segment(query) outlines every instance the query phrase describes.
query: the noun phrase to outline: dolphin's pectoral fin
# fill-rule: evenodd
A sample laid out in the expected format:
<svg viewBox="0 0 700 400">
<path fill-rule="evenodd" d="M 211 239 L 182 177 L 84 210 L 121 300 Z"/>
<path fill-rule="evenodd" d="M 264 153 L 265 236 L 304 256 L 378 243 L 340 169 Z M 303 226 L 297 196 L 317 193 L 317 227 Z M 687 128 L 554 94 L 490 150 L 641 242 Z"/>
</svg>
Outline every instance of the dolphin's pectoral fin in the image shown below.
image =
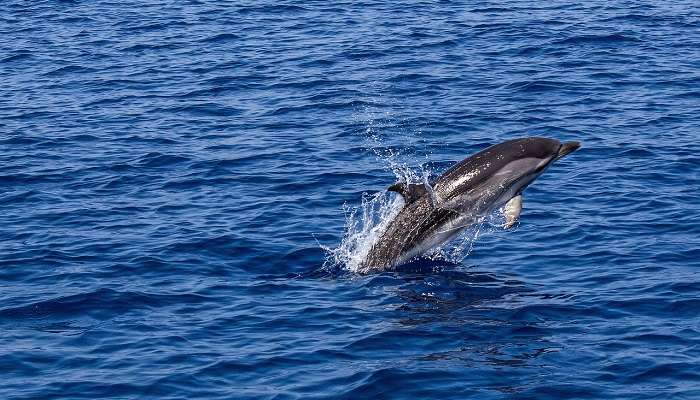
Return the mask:
<svg viewBox="0 0 700 400">
<path fill-rule="evenodd" d="M 517 195 L 508 201 L 504 207 L 504 214 L 506 218 L 506 222 L 503 226 L 504 229 L 509 229 L 513 227 L 517 222 L 522 210 L 522 195 Z"/>
<path fill-rule="evenodd" d="M 388 191 L 392 191 L 397 193 L 403 196 L 405 200 L 406 204 L 409 204 L 426 194 L 427 190 L 423 184 L 409 184 L 398 182 L 388 188 Z"/>
</svg>

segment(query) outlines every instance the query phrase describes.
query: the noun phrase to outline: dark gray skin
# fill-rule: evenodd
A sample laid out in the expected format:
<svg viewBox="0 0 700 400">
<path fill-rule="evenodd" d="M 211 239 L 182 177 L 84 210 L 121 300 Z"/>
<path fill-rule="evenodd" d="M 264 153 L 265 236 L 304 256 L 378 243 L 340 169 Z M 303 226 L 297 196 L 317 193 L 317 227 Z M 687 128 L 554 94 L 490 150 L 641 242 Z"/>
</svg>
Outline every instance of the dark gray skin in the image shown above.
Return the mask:
<svg viewBox="0 0 700 400">
<path fill-rule="evenodd" d="M 497 208 L 514 204 L 515 218 L 519 215 L 523 190 L 550 166 L 556 160 L 580 148 L 579 142 L 562 143 L 552 139 L 535 137 L 511 140 L 492 146 L 456 164 L 435 180 L 431 186 L 397 183 L 388 189 L 400 193 L 406 201 L 404 207 L 381 235 L 358 268 L 358 272 L 366 273 L 390 270 L 413 257 L 439 246 L 454 238 L 464 229 L 474 224 Z M 520 201 L 510 201 L 516 198 Z"/>
</svg>

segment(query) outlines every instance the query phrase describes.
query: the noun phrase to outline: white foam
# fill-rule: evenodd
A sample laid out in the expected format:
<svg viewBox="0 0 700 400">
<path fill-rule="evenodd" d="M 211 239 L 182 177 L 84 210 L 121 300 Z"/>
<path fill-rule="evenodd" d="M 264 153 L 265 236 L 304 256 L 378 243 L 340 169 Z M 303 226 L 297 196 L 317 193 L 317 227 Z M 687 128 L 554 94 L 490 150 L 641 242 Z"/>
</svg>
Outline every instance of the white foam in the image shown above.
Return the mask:
<svg viewBox="0 0 700 400">
<path fill-rule="evenodd" d="M 345 219 L 345 225 L 343 237 L 339 246 L 333 249 L 325 248 L 328 256 L 326 262 L 341 266 L 355 273 L 362 262 L 388 225 L 402 209 L 404 202 L 401 196 L 392 196 L 383 191 L 372 195 L 365 193 L 359 206 L 344 205 Z"/>
</svg>

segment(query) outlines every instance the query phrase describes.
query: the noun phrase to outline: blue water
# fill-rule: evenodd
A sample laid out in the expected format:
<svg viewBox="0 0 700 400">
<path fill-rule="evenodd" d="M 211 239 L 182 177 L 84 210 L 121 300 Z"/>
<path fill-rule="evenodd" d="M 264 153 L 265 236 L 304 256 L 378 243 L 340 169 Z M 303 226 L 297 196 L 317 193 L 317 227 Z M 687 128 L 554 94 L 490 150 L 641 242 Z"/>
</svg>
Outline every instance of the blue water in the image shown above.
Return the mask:
<svg viewBox="0 0 700 400">
<path fill-rule="evenodd" d="M 619 1 L 489 2 L 312 2 L 304 3 L 243 2 L 7 1 L 0 9 L 0 398 L 240 399 L 415 398 L 458 399 L 700 399 L 700 107 L 700 11 L 694 2 Z M 471 232 L 451 255 L 419 260 L 416 270 L 360 276 L 341 261 L 351 255 L 352 222 L 371 224 L 392 199 L 381 192 L 403 174 L 439 173 L 453 163 L 493 143 L 530 134 L 583 142 L 583 148 L 555 165 L 525 192 L 522 220 L 513 232 L 488 224 Z"/>
</svg>

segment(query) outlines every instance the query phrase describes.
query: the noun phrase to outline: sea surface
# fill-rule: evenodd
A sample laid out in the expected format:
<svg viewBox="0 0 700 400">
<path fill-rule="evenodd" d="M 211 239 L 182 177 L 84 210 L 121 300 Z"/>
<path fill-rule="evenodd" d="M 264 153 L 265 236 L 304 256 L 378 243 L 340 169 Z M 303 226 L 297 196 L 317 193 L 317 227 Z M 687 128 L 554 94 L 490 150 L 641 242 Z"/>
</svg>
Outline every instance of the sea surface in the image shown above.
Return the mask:
<svg viewBox="0 0 700 400">
<path fill-rule="evenodd" d="M 0 399 L 700 399 L 700 7 L 694 1 L 385 1 L 4 1 L 0 5 Z M 498 212 L 457 240 L 399 272 L 359 275 L 351 262 L 372 240 L 371 230 L 389 218 L 401 201 L 385 189 L 398 179 L 437 176 L 455 162 L 500 141 L 525 135 L 582 141 L 583 148 L 555 164 L 525 192 L 523 213 L 517 229 L 501 230 Z"/>
</svg>

